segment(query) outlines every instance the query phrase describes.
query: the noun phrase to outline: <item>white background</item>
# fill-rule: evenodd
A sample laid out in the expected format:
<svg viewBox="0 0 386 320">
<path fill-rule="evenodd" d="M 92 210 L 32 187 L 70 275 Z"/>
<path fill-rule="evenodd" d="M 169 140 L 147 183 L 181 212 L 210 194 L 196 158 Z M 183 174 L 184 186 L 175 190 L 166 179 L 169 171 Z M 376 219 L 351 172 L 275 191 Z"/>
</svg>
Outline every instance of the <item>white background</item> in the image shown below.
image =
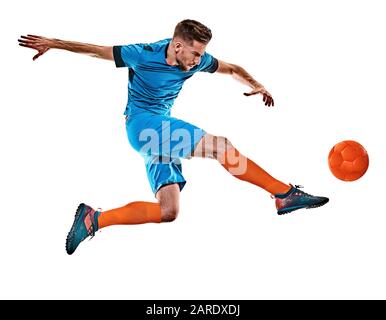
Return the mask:
<svg viewBox="0 0 386 320">
<path fill-rule="evenodd" d="M 43 299 L 312 299 L 386 299 L 385 257 L 386 213 L 383 205 L 386 155 L 384 145 L 385 29 L 383 1 L 109 1 L 58 1 L 1 1 L 1 51 L 0 140 L 1 144 L 0 191 L 0 298 Z M 181 212 L 176 222 L 162 225 L 116 226 L 104 229 L 91 241 L 84 241 L 72 257 L 65 253 L 65 239 L 78 204 L 82 202 L 108 210 L 137 200 L 154 201 L 147 179 L 142 159 L 128 144 L 122 115 L 127 99 L 127 69 L 115 69 L 114 63 L 53 49 L 33 63 L 35 51 L 17 46 L 18 36 L 29 33 L 69 40 L 105 45 L 151 42 L 171 36 L 176 23 L 185 18 L 196 19 L 209 26 L 215 34 L 206 51 L 222 60 L 241 65 L 270 90 L 275 99 L 275 108 L 266 108 L 259 97 L 243 97 L 248 88 L 224 75 L 199 74 L 187 81 L 175 105 L 173 115 L 196 124 L 211 133 L 227 136 L 237 148 L 282 181 L 305 185 L 305 191 L 330 197 L 330 203 L 320 209 L 299 211 L 283 217 L 277 216 L 273 201 L 265 191 L 234 178 L 213 160 L 196 159 L 183 161 L 184 174 L 188 182 L 181 196 Z M 346 139 L 356 140 L 366 147 L 370 157 L 370 166 L 366 175 L 356 182 L 346 183 L 333 177 L 327 166 L 327 155 L 333 144 Z"/>
</svg>

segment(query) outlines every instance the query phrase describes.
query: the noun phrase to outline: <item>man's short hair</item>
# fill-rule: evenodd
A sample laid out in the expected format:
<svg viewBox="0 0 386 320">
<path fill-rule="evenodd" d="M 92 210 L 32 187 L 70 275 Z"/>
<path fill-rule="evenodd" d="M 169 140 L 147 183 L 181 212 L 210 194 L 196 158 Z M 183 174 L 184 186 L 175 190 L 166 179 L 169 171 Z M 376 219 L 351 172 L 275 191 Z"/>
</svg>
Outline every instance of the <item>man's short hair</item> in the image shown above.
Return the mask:
<svg viewBox="0 0 386 320">
<path fill-rule="evenodd" d="M 179 37 L 186 41 L 191 43 L 195 40 L 202 43 L 207 44 L 211 40 L 212 36 L 211 30 L 207 27 L 199 22 L 194 20 L 187 19 L 178 23 L 175 29 L 174 34 L 172 38 Z"/>
</svg>

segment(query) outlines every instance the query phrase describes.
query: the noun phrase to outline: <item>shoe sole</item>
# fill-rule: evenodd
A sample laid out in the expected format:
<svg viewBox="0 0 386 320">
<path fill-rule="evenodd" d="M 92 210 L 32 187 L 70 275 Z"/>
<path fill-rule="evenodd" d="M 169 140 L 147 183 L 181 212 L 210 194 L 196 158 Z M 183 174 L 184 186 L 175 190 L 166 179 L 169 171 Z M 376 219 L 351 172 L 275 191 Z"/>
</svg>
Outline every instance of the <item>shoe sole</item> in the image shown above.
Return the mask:
<svg viewBox="0 0 386 320">
<path fill-rule="evenodd" d="M 70 255 L 74 252 L 75 252 L 76 248 L 74 251 L 69 251 L 69 243 L 72 239 L 72 235 L 71 237 L 70 235 L 74 234 L 75 228 L 75 226 L 78 220 L 83 208 L 86 205 L 83 203 L 81 203 L 78 207 L 76 211 L 74 221 L 70 231 L 67 236 L 66 241 L 66 252 Z"/>
<path fill-rule="evenodd" d="M 299 209 L 311 209 L 315 208 L 320 207 L 328 203 L 329 201 L 329 199 L 327 199 L 319 203 L 312 205 L 308 206 L 304 206 L 292 207 L 288 208 L 285 210 L 278 212 L 277 211 L 278 215 L 284 215 L 292 212 Z"/>
</svg>

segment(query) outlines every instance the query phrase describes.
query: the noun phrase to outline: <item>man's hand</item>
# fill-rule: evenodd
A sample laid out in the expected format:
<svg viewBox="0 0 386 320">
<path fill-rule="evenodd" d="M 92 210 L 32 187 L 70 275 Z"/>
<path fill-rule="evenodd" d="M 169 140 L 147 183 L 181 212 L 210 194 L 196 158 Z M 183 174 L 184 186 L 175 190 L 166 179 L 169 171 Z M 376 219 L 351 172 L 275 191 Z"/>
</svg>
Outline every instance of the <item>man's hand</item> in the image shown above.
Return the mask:
<svg viewBox="0 0 386 320">
<path fill-rule="evenodd" d="M 274 101 L 270 93 L 247 72 L 241 67 L 237 65 L 224 62 L 225 61 L 218 60 L 218 67 L 217 72 L 225 74 L 229 74 L 233 76 L 237 80 L 241 82 L 250 86 L 253 90 L 248 93 L 244 93 L 245 96 L 250 96 L 258 94 L 263 94 L 263 100 L 266 106 L 274 106 Z"/>
<path fill-rule="evenodd" d="M 50 49 L 60 49 L 70 51 L 76 53 L 85 54 L 90 56 L 113 61 L 114 60 L 113 53 L 113 46 L 103 46 L 64 40 L 49 38 L 33 35 L 28 35 L 26 36 L 22 36 L 19 40 L 19 45 L 25 47 L 34 49 L 39 52 L 32 58 L 35 60 L 39 57 L 45 53 Z"/>
<path fill-rule="evenodd" d="M 25 47 L 37 50 L 38 52 L 33 58 L 33 60 L 35 60 L 39 57 L 45 53 L 51 48 L 53 48 L 53 47 L 55 40 L 53 39 L 49 39 L 44 37 L 33 35 L 29 35 L 25 36 L 21 36 L 21 39 L 18 39 L 19 43 L 19 45 Z"/>
<path fill-rule="evenodd" d="M 245 96 L 250 96 L 258 94 L 262 94 L 263 96 L 263 102 L 264 102 L 266 106 L 271 107 L 269 106 L 274 106 L 274 101 L 270 93 L 262 86 L 258 86 L 250 92 L 248 93 L 244 93 Z"/>
</svg>

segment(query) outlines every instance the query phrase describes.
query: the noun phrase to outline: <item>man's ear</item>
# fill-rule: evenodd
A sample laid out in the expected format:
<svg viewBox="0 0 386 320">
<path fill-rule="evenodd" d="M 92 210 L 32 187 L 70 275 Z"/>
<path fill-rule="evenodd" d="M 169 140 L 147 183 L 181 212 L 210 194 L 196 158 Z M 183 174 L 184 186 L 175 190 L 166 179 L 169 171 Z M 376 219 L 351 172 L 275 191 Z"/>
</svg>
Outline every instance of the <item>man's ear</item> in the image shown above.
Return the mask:
<svg viewBox="0 0 386 320">
<path fill-rule="evenodd" d="M 175 45 L 175 50 L 177 54 L 182 48 L 182 44 L 180 42 L 176 42 Z"/>
</svg>

